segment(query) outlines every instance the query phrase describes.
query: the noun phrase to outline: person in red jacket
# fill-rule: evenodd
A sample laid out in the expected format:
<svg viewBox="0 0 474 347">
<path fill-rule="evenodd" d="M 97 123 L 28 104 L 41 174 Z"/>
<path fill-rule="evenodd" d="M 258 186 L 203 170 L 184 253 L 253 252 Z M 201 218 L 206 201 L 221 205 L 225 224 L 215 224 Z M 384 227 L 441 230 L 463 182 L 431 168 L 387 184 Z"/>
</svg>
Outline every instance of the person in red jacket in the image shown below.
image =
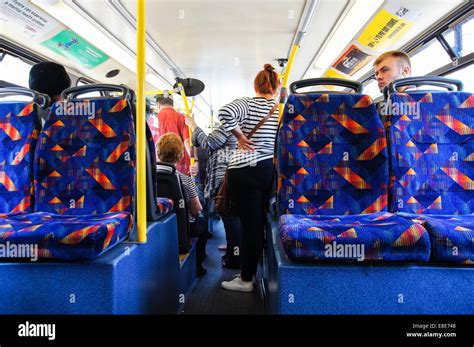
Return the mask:
<svg viewBox="0 0 474 347">
<path fill-rule="evenodd" d="M 185 148 L 184 154 L 181 160 L 176 165 L 177 169 L 182 173 L 189 176 L 190 174 L 190 155 L 191 151 L 190 144 L 189 129 L 185 122 L 185 115 L 176 111 L 173 107 L 173 99 L 171 95 L 158 95 L 156 99 L 158 111 L 157 115 L 151 117 L 148 121 L 153 137 L 155 144 L 157 144 L 162 135 L 170 132 L 176 134 L 183 141 Z"/>
</svg>

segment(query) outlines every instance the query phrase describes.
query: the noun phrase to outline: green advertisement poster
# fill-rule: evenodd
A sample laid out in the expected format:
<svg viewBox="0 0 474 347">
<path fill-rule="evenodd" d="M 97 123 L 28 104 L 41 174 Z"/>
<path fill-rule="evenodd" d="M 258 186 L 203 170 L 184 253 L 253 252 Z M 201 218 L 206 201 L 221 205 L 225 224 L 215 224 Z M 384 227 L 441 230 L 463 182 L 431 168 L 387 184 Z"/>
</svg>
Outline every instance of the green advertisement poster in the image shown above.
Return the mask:
<svg viewBox="0 0 474 347">
<path fill-rule="evenodd" d="M 93 68 L 105 62 L 109 57 L 100 50 L 96 48 L 74 32 L 70 30 L 64 30 L 48 40 L 40 44 L 82 66 L 87 69 Z"/>
</svg>

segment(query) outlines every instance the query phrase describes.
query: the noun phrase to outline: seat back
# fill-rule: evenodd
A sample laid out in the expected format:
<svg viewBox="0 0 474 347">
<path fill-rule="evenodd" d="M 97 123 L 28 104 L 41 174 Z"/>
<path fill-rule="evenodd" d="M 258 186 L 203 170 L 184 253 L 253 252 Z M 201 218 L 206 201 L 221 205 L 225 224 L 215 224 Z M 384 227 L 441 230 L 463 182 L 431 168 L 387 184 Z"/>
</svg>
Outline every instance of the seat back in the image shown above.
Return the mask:
<svg viewBox="0 0 474 347">
<path fill-rule="evenodd" d="M 391 184 L 390 211 L 423 214 L 474 214 L 474 95 L 466 92 L 422 91 L 410 91 L 402 93 L 392 93 L 388 98 L 391 112 L 388 133 L 390 145 L 390 162 L 392 171 Z"/>
<path fill-rule="evenodd" d="M 158 162 L 156 166 L 156 179 L 158 196 L 171 199 L 174 203 L 173 212 L 177 215 L 178 232 L 179 254 L 187 254 L 191 248 L 190 231 L 188 212 L 184 193 L 178 173 L 174 166 L 166 163 Z"/>
<path fill-rule="evenodd" d="M 159 219 L 160 214 L 158 210 L 157 202 L 158 192 L 157 181 L 156 160 L 156 156 L 155 143 L 149 127 L 147 123 L 146 128 L 147 144 L 146 149 L 147 171 L 147 219 L 151 221 L 155 221 Z"/>
<path fill-rule="evenodd" d="M 39 118 L 40 107 L 45 107 L 48 102 L 46 98 L 31 90 L 19 88 L 1 88 L 0 93 L 0 213 L 33 212 L 33 171 L 34 153 L 38 136 L 41 126 Z M 5 101 L 5 97 L 13 97 L 17 100 L 17 96 L 27 96 L 33 99 L 29 101 Z"/>
<path fill-rule="evenodd" d="M 387 210 L 388 156 L 385 133 L 374 104 L 368 95 L 341 93 L 336 94 L 322 93 L 290 94 L 284 112 L 277 140 L 277 169 L 278 173 L 277 192 L 278 210 L 280 214 L 330 215 L 370 213 Z"/>
<path fill-rule="evenodd" d="M 75 96 L 66 99 L 66 103 L 60 102 L 53 104 L 47 120 L 39 136 L 35 159 L 35 183 L 36 211 L 75 215 L 85 215 L 125 211 L 133 214 L 136 181 L 135 168 L 136 157 L 135 148 L 135 133 L 130 101 L 126 96 L 83 99 L 74 99 L 79 92 L 94 90 L 95 86 L 88 86 L 89 90 L 82 87 L 72 88 L 64 93 Z"/>
</svg>

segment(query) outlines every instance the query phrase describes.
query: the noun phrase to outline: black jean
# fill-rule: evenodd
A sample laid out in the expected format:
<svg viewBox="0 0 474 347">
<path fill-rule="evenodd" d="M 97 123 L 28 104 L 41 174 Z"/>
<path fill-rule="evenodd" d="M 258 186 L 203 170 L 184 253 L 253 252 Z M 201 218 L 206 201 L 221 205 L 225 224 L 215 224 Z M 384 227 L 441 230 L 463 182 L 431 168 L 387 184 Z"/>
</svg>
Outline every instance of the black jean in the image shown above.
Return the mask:
<svg viewBox="0 0 474 347">
<path fill-rule="evenodd" d="M 223 215 L 225 216 L 221 216 L 224 225 L 227 245 L 227 249 L 226 251 L 225 258 L 228 262 L 236 264 L 240 264 L 240 259 L 241 237 L 241 231 L 240 218 L 228 215 Z"/>
<path fill-rule="evenodd" d="M 252 281 L 253 275 L 256 274 L 258 264 L 262 255 L 264 244 L 265 210 L 268 205 L 273 173 L 273 159 L 269 159 L 258 162 L 256 166 L 250 166 L 228 170 L 229 188 L 234 213 L 241 219 L 241 261 L 242 265 L 241 278 L 245 281 Z"/>
<path fill-rule="evenodd" d="M 197 237 L 196 250 L 196 261 L 198 269 L 202 268 L 202 263 L 205 259 L 206 255 L 206 248 L 207 242 L 209 238 L 208 226 L 209 220 L 208 205 L 206 201 L 203 201 L 203 210 L 199 216 L 195 217 L 195 221 L 192 223 L 190 223 L 190 231 L 191 237 Z"/>
</svg>

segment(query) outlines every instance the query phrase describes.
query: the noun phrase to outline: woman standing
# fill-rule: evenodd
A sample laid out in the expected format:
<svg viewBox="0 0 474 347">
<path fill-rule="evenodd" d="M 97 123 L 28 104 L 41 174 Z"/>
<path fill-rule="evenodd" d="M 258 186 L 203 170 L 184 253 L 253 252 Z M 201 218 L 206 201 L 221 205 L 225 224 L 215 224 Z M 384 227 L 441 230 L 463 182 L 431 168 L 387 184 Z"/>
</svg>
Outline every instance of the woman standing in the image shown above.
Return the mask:
<svg viewBox="0 0 474 347">
<path fill-rule="evenodd" d="M 280 83 L 278 74 L 271 64 L 265 64 L 263 70 L 258 73 L 254 81 L 256 96 L 252 98 L 246 97 L 238 99 L 223 107 L 219 112 L 218 117 L 226 131 L 232 132 L 238 140 L 238 149 L 230 160 L 228 167 L 229 190 L 233 207 L 241 222 L 241 258 L 242 268 L 241 273 L 232 280 L 222 282 L 222 288 L 229 290 L 248 292 L 253 291 L 253 277 L 256 273 L 263 250 L 264 242 L 265 210 L 268 205 L 274 167 L 273 163 L 274 147 L 278 124 L 278 114 L 274 113 L 276 105 L 275 97 L 279 94 Z M 271 113 L 270 117 L 262 124 L 262 120 Z M 251 138 L 246 137 L 253 131 Z"/>
</svg>

